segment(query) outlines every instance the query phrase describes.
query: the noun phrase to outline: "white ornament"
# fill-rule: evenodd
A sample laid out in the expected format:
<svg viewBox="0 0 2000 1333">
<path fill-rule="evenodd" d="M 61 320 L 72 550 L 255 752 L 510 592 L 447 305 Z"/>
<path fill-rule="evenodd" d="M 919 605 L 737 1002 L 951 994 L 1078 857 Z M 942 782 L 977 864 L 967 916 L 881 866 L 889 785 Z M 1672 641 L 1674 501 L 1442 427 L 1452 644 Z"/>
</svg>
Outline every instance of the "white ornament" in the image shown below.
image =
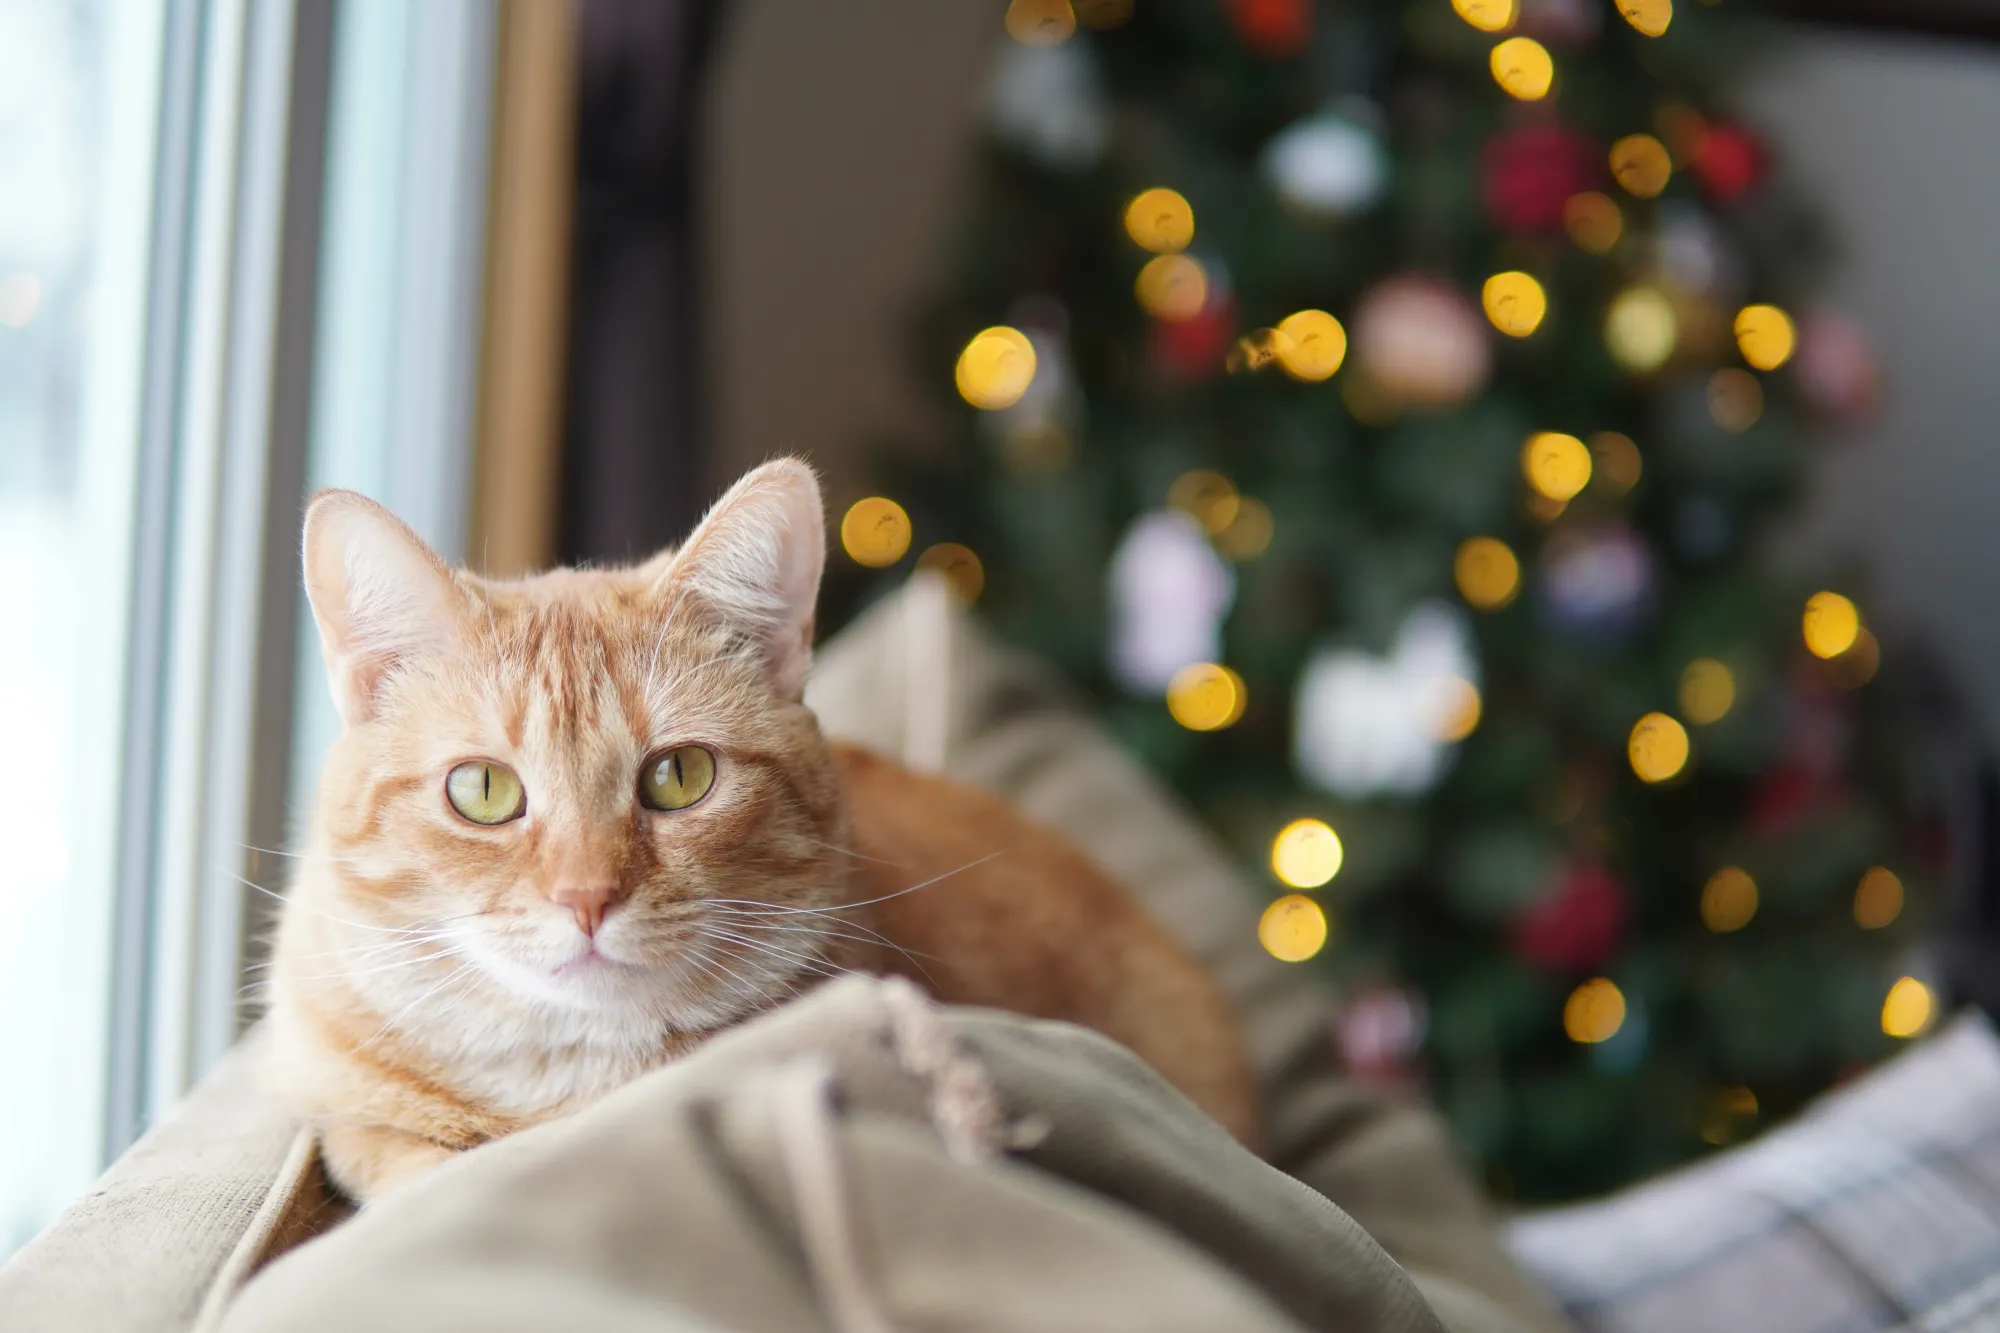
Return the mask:
<svg viewBox="0 0 2000 1333">
<path fill-rule="evenodd" d="M 1274 189 L 1288 205 L 1315 216 L 1337 218 L 1363 210 L 1380 198 L 1387 177 L 1387 161 L 1377 134 L 1354 120 L 1332 112 L 1323 112 L 1294 123 L 1271 140 L 1262 157 L 1263 168 Z"/>
<path fill-rule="evenodd" d="M 1309 663 L 1299 682 L 1294 739 L 1296 763 L 1305 778 L 1329 793 L 1351 799 L 1383 794 L 1414 796 L 1427 791 L 1442 775 L 1451 752 L 1445 736 L 1455 710 L 1464 707 L 1466 686 L 1478 687 L 1478 671 L 1464 614 L 1444 603 L 1427 603 L 1413 610 L 1400 629 L 1390 655 L 1384 659 L 1350 649 L 1324 650 Z"/>
<path fill-rule="evenodd" d="M 1234 574 L 1214 549 L 1205 530 L 1195 518 L 1180 510 L 1159 510 L 1138 518 L 1123 537 L 1109 567 L 1110 597 L 1113 619 L 1109 661 L 1115 678 L 1135 693 L 1162 696 L 1175 673 L 1189 664 L 1220 660 L 1222 624 L 1236 596 Z"/>
<path fill-rule="evenodd" d="M 1109 140 L 1109 115 L 1094 65 L 1082 42 L 1071 41 L 1052 46 L 1030 46 L 1015 42 L 1004 43 L 995 69 L 989 99 L 989 113 L 995 134 L 1056 169 L 1082 170 L 1097 162 Z"/>
</svg>

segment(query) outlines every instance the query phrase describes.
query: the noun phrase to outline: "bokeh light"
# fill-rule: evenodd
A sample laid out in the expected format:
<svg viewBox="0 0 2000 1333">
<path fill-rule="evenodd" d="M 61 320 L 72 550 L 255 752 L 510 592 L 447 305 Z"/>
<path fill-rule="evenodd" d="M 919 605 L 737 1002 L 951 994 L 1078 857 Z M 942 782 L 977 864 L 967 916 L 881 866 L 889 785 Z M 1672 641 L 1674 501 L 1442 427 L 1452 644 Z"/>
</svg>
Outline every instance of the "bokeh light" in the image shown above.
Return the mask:
<svg viewBox="0 0 2000 1333">
<path fill-rule="evenodd" d="M 40 280 L 33 272 L 19 271 L 8 275 L 4 280 L 0 280 L 0 324 L 12 328 L 22 328 L 32 321 L 39 307 L 42 293 Z"/>
<path fill-rule="evenodd" d="M 1502 89 L 1511 96 L 1521 101 L 1536 101 L 1546 96 L 1552 85 L 1555 69 L 1550 54 L 1541 44 L 1528 37 L 1514 37 L 1500 43 L 1493 48 L 1490 58 L 1490 67 L 1493 77 Z"/>
<path fill-rule="evenodd" d="M 1301 381 L 1323 381 L 1335 373 L 1345 359 L 1348 344 L 1344 328 L 1333 316 L 1321 310 L 1310 309 L 1296 312 L 1284 318 L 1275 328 L 1280 336 L 1274 343 L 1277 359 L 1287 374 Z"/>
<path fill-rule="evenodd" d="M 1700 903 L 1700 913 L 1704 924 L 1710 931 L 1720 934 L 1736 932 L 1747 926 L 1759 907 L 1759 893 L 1753 878 L 1738 866 L 1726 866 L 1714 873 L 1705 884 Z"/>
<path fill-rule="evenodd" d="M 1194 217 L 1191 207 L 1181 194 L 1169 188 L 1157 187 L 1142 192 L 1130 202 L 1124 216 L 1125 228 L 1131 239 L 1145 249 L 1160 254 L 1178 253 L 1190 244 L 1194 234 Z"/>
<path fill-rule="evenodd" d="M 1768 371 L 1778 369 L 1791 358 L 1796 346 L 1796 331 L 1792 320 L 1786 312 L 1776 306 L 1760 304 L 1744 307 L 1735 317 L 1733 328 L 1739 349 L 1746 362 L 1756 369 Z"/>
<path fill-rule="evenodd" d="M 1929 1026 L 1935 1011 L 1935 1000 L 1929 988 L 1913 977 L 1905 976 L 1895 982 L 1886 996 L 1881 1015 L 1882 1032 L 1893 1038 L 1910 1038 L 1919 1035 Z"/>
<path fill-rule="evenodd" d="M 1635 774 L 1650 785 L 1671 780 L 1683 770 L 1690 756 L 1691 747 L 1686 729 L 1678 720 L 1664 713 L 1654 712 L 1644 716 L 1634 725 L 1628 740 L 1628 758 Z"/>
<path fill-rule="evenodd" d="M 1624 224 L 1622 212 L 1616 202 L 1601 192 L 1589 191 L 1571 196 L 1564 205 L 1564 226 L 1574 243 L 1587 252 L 1601 255 L 1609 252 L 1622 236 Z"/>
<path fill-rule="evenodd" d="M 1032 46 L 1057 46 L 1074 34 L 1076 26 L 1076 15 L 1069 0 L 1012 0 L 1006 12 L 1004 22 L 1006 30 L 1017 42 Z"/>
<path fill-rule="evenodd" d="M 1678 343 L 1678 320 L 1669 298 L 1658 289 L 1646 286 L 1635 286 L 1620 293 L 1612 302 L 1607 315 L 1605 330 L 1606 341 L 1615 360 L 1626 369 L 1639 373 L 1647 373 L 1658 369 L 1671 357 Z"/>
<path fill-rule="evenodd" d="M 1537 493 L 1551 500 L 1566 502 L 1582 491 L 1589 482 L 1592 469 L 1592 456 L 1582 441 L 1572 435 L 1544 431 L 1530 436 L 1521 449 L 1521 464 L 1524 476 Z"/>
<path fill-rule="evenodd" d="M 1712 419 L 1726 431 L 1739 434 L 1749 429 L 1761 418 L 1764 408 L 1764 396 L 1762 388 L 1756 377 L 1747 371 L 1727 366 L 1714 372 L 1707 385 L 1707 401 Z"/>
<path fill-rule="evenodd" d="M 1037 366 L 1036 352 L 1028 338 L 1018 330 L 1007 326 L 993 326 L 975 335 L 964 348 L 956 364 L 955 379 L 960 395 L 971 405 L 982 410 L 1000 410 L 1011 406 L 1021 398 L 1033 381 Z"/>
<path fill-rule="evenodd" d="M 1466 23 L 1483 32 L 1493 33 L 1504 32 L 1513 25 L 1516 15 L 1516 0 L 1452 0 L 1452 8 Z"/>
<path fill-rule="evenodd" d="M 1206 305 L 1208 293 L 1207 274 L 1200 264 L 1185 254 L 1168 254 L 1155 257 L 1142 268 L 1135 282 L 1135 294 L 1142 308 L 1155 318 L 1168 322 L 1185 321 L 1198 315 Z"/>
<path fill-rule="evenodd" d="M 1537 280 L 1525 272 L 1507 271 L 1490 276 L 1483 285 L 1482 302 L 1486 315 L 1495 328 L 1511 337 L 1522 338 L 1531 335 L 1542 323 L 1547 311 L 1547 301 L 1544 289 Z"/>
<path fill-rule="evenodd" d="M 1210 732 L 1228 727 L 1240 718 L 1247 704 L 1247 693 L 1240 677 L 1228 667 L 1213 663 L 1195 663 L 1182 668 L 1171 679 L 1167 691 L 1167 707 L 1174 720 L 1191 731 Z"/>
<path fill-rule="evenodd" d="M 1074 0 L 1073 7 L 1077 17 L 1084 26 L 1099 30 L 1107 30 L 1121 25 L 1132 16 L 1134 9 L 1134 0 Z"/>
<path fill-rule="evenodd" d="M 1617 7 L 1620 13 L 1632 27 L 1646 36 L 1656 38 L 1662 36 L 1669 28 L 1673 15 L 1673 0 L 1618 0 Z"/>
<path fill-rule="evenodd" d="M 1466 678 L 1454 676 L 1445 683 L 1436 734 L 1438 739 L 1446 743 L 1458 743 L 1468 738 L 1477 727 L 1482 717 L 1483 704 L 1478 689 Z"/>
<path fill-rule="evenodd" d="M 1690 721 L 1698 725 L 1709 725 L 1726 716 L 1733 706 L 1736 698 L 1736 682 L 1729 667 L 1717 659 L 1704 657 L 1691 661 L 1681 675 L 1678 693 L 1680 708 Z"/>
<path fill-rule="evenodd" d="M 1267 506 L 1257 498 L 1245 496 L 1239 498 L 1234 516 L 1222 530 L 1215 534 L 1217 548 L 1228 558 L 1239 561 L 1251 560 L 1261 555 L 1269 548 L 1274 536 L 1274 522 Z"/>
<path fill-rule="evenodd" d="M 1855 644 L 1861 628 L 1858 609 L 1849 598 L 1830 590 L 1814 593 L 1807 601 L 1802 618 L 1803 638 L 1810 652 L 1823 659 L 1836 658 Z"/>
<path fill-rule="evenodd" d="M 1723 1146 L 1736 1141 L 1754 1124 L 1760 1109 L 1755 1095 L 1748 1087 L 1737 1085 L 1718 1089 L 1702 1119 L 1698 1132 L 1704 1141 L 1715 1146 Z"/>
<path fill-rule="evenodd" d="M 873 568 L 887 567 L 904 556 L 911 542 L 911 525 L 906 511 L 893 500 L 877 496 L 856 501 L 845 513 L 840 528 L 843 550 L 858 563 Z"/>
<path fill-rule="evenodd" d="M 1631 490 L 1641 478 L 1643 468 L 1642 457 L 1635 443 L 1627 436 L 1618 432 L 1605 431 L 1593 434 L 1588 441 L 1593 460 L 1592 479 L 1599 487 L 1614 496 L 1622 496 Z"/>
<path fill-rule="evenodd" d="M 934 571 L 944 576 L 953 593 L 963 602 L 970 603 L 977 600 L 985 584 L 983 564 L 975 552 L 962 544 L 948 542 L 931 545 L 917 559 L 915 567 L 920 570 Z"/>
<path fill-rule="evenodd" d="M 1494 610 L 1508 605 L 1517 594 L 1520 583 L 1520 569 L 1516 556 L 1506 544 L 1491 536 L 1477 536 L 1464 541 L 1456 552 L 1453 569 L 1455 582 L 1461 594 L 1470 605 L 1482 610 Z"/>
<path fill-rule="evenodd" d="M 1329 930 L 1326 914 L 1318 902 L 1301 894 L 1290 894 L 1271 903 L 1262 914 L 1258 929 L 1259 941 L 1272 956 L 1284 962 L 1299 962 L 1307 960 L 1319 953 L 1327 941 Z"/>
<path fill-rule="evenodd" d="M 1212 536 L 1228 530 L 1241 512 L 1242 500 L 1232 482 L 1221 473 L 1198 467 L 1182 474 L 1169 486 L 1167 504 L 1195 517 Z"/>
<path fill-rule="evenodd" d="M 1621 990 L 1611 980 L 1599 977 L 1585 982 L 1575 988 L 1566 1001 L 1563 1014 L 1564 1030 L 1571 1040 L 1581 1044 L 1595 1044 L 1611 1039 L 1623 1025 L 1626 1015 L 1626 1002 Z"/>
<path fill-rule="evenodd" d="M 1294 889 L 1316 889 L 1330 881 L 1338 872 L 1344 860 L 1344 848 L 1336 832 L 1322 820 L 1302 817 L 1287 824 L 1274 838 L 1270 857 L 1271 869 L 1280 881 Z"/>
<path fill-rule="evenodd" d="M 1876 865 L 1864 873 L 1856 889 L 1853 904 L 1853 914 L 1858 926 L 1868 930 L 1882 929 L 1893 923 L 1902 913 L 1905 903 L 1904 887 L 1899 877 L 1887 868 Z"/>
<path fill-rule="evenodd" d="M 1609 157 L 1610 168 L 1620 186 L 1635 197 L 1652 198 L 1663 192 L 1672 176 L 1672 161 L 1667 149 L 1658 139 L 1648 134 L 1635 134 L 1619 139 L 1612 147 Z"/>
<path fill-rule="evenodd" d="M 1831 661 L 1833 678 L 1842 688 L 1855 689 L 1865 685 L 1875 677 L 1880 665 L 1880 648 L 1875 636 L 1864 626 L 1859 629 L 1852 646 Z"/>
</svg>

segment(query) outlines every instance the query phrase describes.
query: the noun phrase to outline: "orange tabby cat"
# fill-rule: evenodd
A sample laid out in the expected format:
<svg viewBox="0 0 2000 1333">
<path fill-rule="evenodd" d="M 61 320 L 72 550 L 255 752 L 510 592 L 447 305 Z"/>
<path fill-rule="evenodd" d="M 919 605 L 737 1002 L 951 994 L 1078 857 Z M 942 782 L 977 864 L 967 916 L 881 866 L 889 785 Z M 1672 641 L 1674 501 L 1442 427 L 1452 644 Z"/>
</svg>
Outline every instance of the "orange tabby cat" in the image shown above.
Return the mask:
<svg viewBox="0 0 2000 1333">
<path fill-rule="evenodd" d="M 988 1005 L 1085 1024 L 1126 1043 L 1246 1142 L 1259 1133 L 1242 1039 L 1213 980 L 1077 850 L 992 797 L 826 741 L 802 700 L 826 540 L 818 484 L 806 465 L 780 460 L 751 472 L 720 501 L 685 545 L 630 569 L 561 570 L 513 583 L 452 571 L 387 511 L 355 493 L 323 493 L 306 515 L 304 575 L 344 730 L 328 756 L 306 851 L 279 929 L 271 981 L 271 1076 L 278 1092 L 320 1131 L 332 1176 L 356 1198 L 375 1197 L 455 1152 L 575 1109 L 844 968 L 907 975 L 945 1002 Z"/>
</svg>

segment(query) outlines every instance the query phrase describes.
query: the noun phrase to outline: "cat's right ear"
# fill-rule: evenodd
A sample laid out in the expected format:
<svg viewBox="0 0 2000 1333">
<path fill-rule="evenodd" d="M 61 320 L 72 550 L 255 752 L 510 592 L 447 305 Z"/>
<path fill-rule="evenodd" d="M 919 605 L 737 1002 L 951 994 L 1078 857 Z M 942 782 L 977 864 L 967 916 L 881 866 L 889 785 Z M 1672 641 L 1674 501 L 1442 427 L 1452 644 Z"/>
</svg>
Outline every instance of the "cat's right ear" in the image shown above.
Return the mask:
<svg viewBox="0 0 2000 1333">
<path fill-rule="evenodd" d="M 319 633 L 335 703 L 345 725 L 355 726 L 374 717 L 382 683 L 398 666 L 418 655 L 448 648 L 455 639 L 466 606 L 465 593 L 442 561 L 403 523 L 378 503 L 351 491 L 328 490 L 317 495 L 309 506 L 304 521 L 303 560 L 305 587 Z"/>
</svg>

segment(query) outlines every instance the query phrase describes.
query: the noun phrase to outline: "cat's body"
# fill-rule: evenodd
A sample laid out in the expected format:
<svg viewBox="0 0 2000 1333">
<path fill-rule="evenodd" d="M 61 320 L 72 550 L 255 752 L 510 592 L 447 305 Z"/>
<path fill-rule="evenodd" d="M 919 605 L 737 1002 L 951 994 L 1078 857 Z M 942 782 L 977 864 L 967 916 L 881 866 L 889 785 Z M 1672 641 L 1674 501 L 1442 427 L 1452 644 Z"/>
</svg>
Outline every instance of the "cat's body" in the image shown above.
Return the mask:
<svg viewBox="0 0 2000 1333">
<path fill-rule="evenodd" d="M 1247 1142 L 1259 1133 L 1243 1044 L 1215 983 L 1129 897 L 1069 845 L 988 795 L 827 743 L 801 699 L 824 541 L 817 485 L 802 465 L 779 462 L 752 473 L 719 503 L 687 545 L 630 570 L 562 571 L 503 585 L 448 570 L 393 518 L 357 495 L 322 496 L 307 519 L 306 579 L 345 727 L 328 760 L 311 836 L 280 927 L 272 972 L 271 1073 L 275 1089 L 320 1130 L 328 1167 L 351 1194 L 372 1198 L 454 1152 L 574 1110 L 841 969 L 903 974 L 944 999 L 1081 1022 L 1126 1043 Z"/>
</svg>

